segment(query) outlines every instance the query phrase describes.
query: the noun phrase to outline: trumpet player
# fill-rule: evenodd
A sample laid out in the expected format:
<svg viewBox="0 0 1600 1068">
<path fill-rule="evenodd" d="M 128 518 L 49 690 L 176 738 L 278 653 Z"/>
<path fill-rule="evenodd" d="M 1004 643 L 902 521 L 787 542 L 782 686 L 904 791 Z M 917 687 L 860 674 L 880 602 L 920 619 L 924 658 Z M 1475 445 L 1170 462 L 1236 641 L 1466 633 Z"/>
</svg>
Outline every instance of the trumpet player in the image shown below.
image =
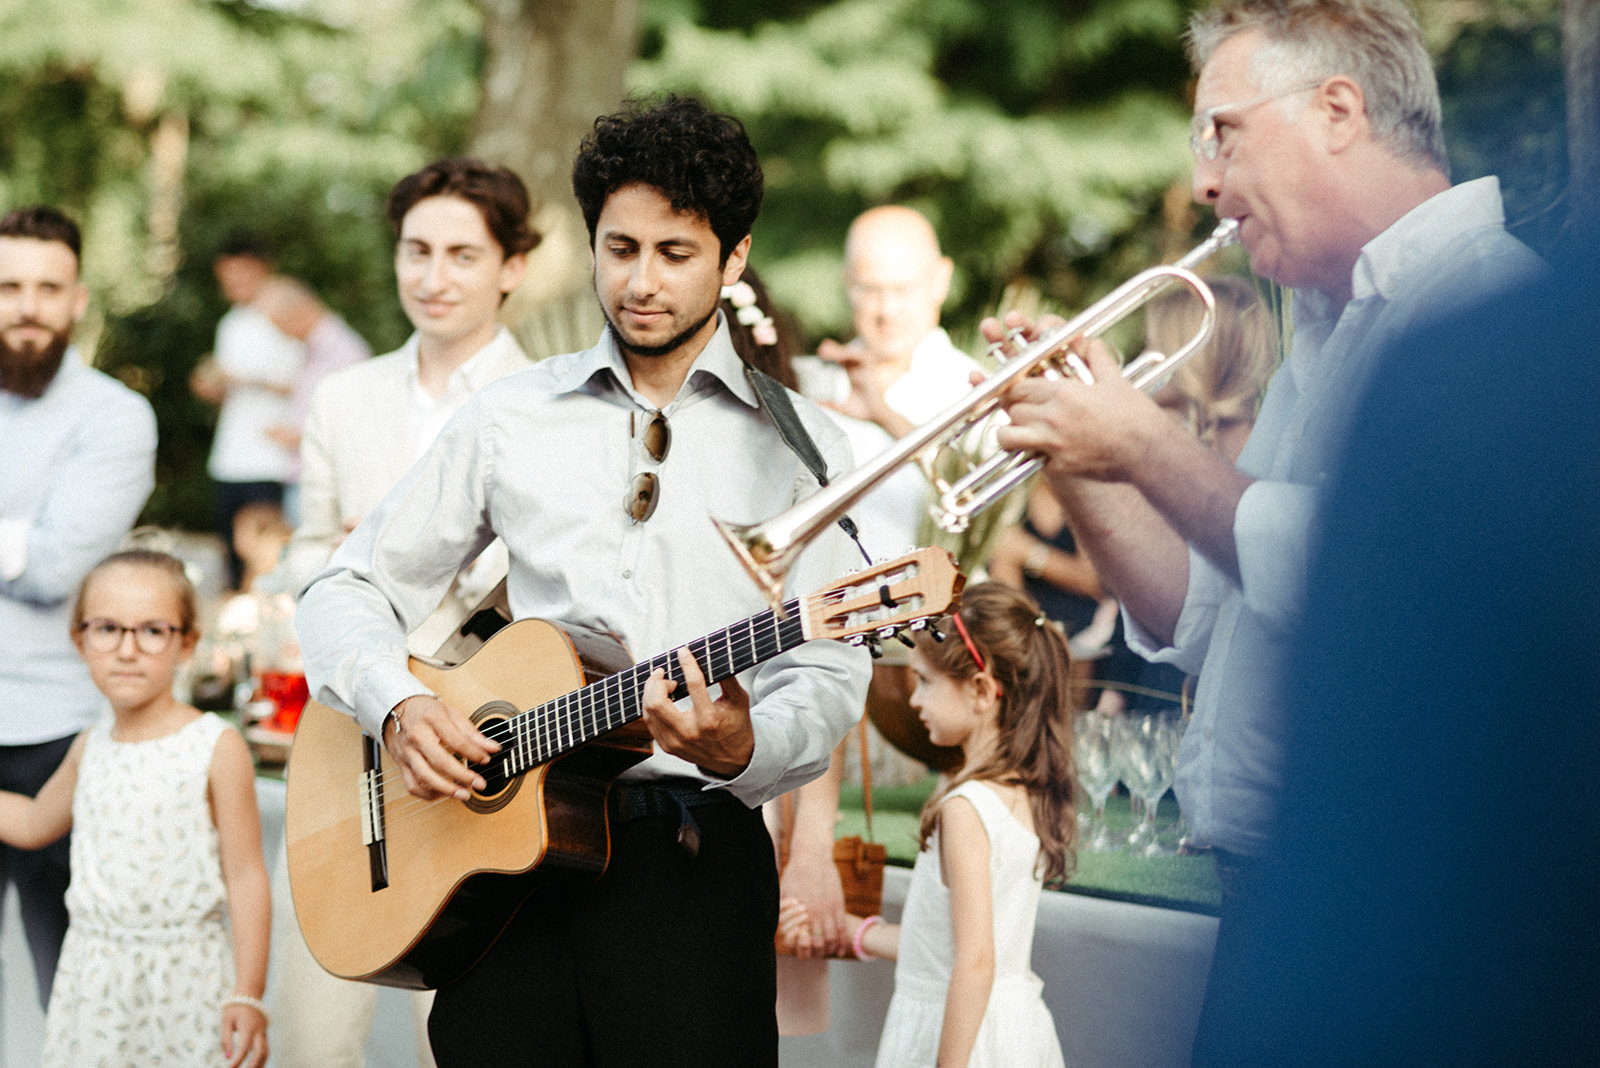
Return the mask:
<svg viewBox="0 0 1600 1068">
<path fill-rule="evenodd" d="M 1113 354 L 1099 342 L 1074 342 L 1095 380 L 1027 378 L 1006 394 L 1010 425 L 998 431 L 1002 447 L 1041 453 L 1048 485 L 1067 509 L 1076 536 L 1124 607 L 1129 643 L 1143 656 L 1199 673 L 1194 716 L 1181 749 L 1176 788 L 1195 841 L 1213 852 L 1224 889 L 1224 927 L 1242 877 L 1269 846 L 1269 820 L 1279 780 L 1281 724 L 1277 673 L 1301 600 L 1323 481 L 1379 351 L 1408 326 L 1486 295 L 1541 267 L 1538 258 L 1505 230 L 1498 181 L 1491 176 L 1452 187 L 1442 138 L 1437 84 L 1415 17 L 1402 0 L 1227 0 L 1192 17 L 1186 44 L 1198 74 L 1191 131 L 1194 199 L 1241 223 L 1241 239 L 1255 274 L 1294 290 L 1294 337 L 1236 465 L 1208 450 L 1120 377 Z M 997 341 L 1001 325 L 990 319 L 984 332 Z M 1007 325 L 1030 333 L 1032 324 L 1015 317 Z"/>
</svg>

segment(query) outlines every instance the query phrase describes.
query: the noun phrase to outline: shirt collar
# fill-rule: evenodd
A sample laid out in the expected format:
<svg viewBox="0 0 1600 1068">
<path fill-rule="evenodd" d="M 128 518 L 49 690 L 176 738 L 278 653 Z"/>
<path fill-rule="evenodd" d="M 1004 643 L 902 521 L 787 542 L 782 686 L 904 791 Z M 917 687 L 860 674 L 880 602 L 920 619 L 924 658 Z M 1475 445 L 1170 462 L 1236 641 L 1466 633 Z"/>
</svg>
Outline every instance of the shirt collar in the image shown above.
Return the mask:
<svg viewBox="0 0 1600 1068">
<path fill-rule="evenodd" d="M 1441 248 L 1447 247 L 1474 229 L 1503 227 L 1504 217 L 1498 179 L 1492 175 L 1451 187 L 1419 204 L 1363 246 L 1352 273 L 1351 302 L 1376 297 L 1389 300 L 1418 276 L 1418 272 L 1431 270 Z M 1345 306 L 1328 294 L 1314 289 L 1295 290 L 1295 320 L 1315 321 L 1336 318 Z"/>
<path fill-rule="evenodd" d="M 951 349 L 953 345 L 949 338 L 947 331 L 941 327 L 936 327 L 914 348 L 911 359 L 913 367 L 920 358 Z"/>
<path fill-rule="evenodd" d="M 1449 188 L 1421 203 L 1363 246 L 1352 277 L 1353 298 L 1375 295 L 1390 299 L 1406 281 L 1432 266 L 1440 248 L 1447 247 L 1474 229 L 1504 227 L 1504 217 L 1498 179 L 1492 175 Z"/>
<path fill-rule="evenodd" d="M 462 391 L 474 393 L 497 377 L 509 350 L 521 352 L 507 327 L 500 325 L 491 340 L 464 363 L 453 371 L 448 381 L 446 395 L 452 395 Z M 414 332 L 407 340 L 400 350 L 405 353 L 412 383 L 419 383 L 419 335 Z"/>
<path fill-rule="evenodd" d="M 719 386 L 752 408 L 759 408 L 759 401 L 745 374 L 744 365 L 733 346 L 726 319 L 719 310 L 716 330 L 692 365 L 680 395 L 712 392 Z M 555 373 L 554 388 L 559 392 L 573 392 L 583 388 L 603 372 L 609 372 L 612 382 L 642 407 L 653 408 L 632 389 L 631 377 L 611 329 L 608 325 L 594 347 L 579 354 Z"/>
</svg>

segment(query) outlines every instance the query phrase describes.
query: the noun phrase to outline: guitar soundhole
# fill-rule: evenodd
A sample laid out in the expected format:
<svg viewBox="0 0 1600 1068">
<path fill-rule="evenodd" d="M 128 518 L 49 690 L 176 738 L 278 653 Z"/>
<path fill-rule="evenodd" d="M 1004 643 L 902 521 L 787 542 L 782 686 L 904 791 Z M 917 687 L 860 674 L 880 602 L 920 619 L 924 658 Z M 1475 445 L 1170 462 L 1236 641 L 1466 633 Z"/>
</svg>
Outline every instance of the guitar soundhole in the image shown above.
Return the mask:
<svg viewBox="0 0 1600 1068">
<path fill-rule="evenodd" d="M 469 809 L 489 815 L 502 809 L 514 798 L 522 783 L 522 775 L 507 777 L 504 773 L 504 757 L 510 747 L 501 739 L 505 748 L 485 765 L 478 768 L 486 783 L 484 790 L 473 794 L 466 804 Z M 497 732 L 492 729 L 492 722 L 505 722 L 522 711 L 505 701 L 491 701 L 480 707 L 472 717 L 473 724 L 490 737 L 494 737 Z"/>
</svg>

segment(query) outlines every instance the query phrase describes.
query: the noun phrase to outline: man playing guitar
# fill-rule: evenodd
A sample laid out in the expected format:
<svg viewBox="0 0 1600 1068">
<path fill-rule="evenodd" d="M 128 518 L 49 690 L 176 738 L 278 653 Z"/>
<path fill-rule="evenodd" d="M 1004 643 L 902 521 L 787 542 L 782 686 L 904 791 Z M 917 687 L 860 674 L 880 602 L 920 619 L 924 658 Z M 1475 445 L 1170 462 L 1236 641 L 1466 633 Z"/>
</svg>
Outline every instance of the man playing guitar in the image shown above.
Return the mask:
<svg viewBox="0 0 1600 1068">
<path fill-rule="evenodd" d="M 654 655 L 765 606 L 707 516 L 755 522 L 812 493 L 817 485 L 758 402 L 717 311 L 720 291 L 742 273 L 762 195 L 761 169 L 740 123 L 689 98 L 599 118 L 574 162 L 573 184 L 591 234 L 596 292 L 610 325 L 594 349 L 552 358 L 486 386 L 451 420 L 422 459 L 365 518 L 303 595 L 297 621 L 315 699 L 352 715 L 386 747 L 416 799 L 470 799 L 488 787 L 478 766 L 503 747 L 408 671 L 405 635 L 431 612 L 465 560 L 497 535 L 509 550 L 508 597 L 515 618 L 542 617 L 621 637 L 637 656 Z M 655 749 L 611 788 L 609 865 L 599 880 L 542 882 L 483 959 L 438 993 L 429 1028 L 439 1065 L 777 1065 L 772 935 L 777 917 L 777 871 L 758 805 L 823 773 L 833 748 L 861 715 L 869 672 L 865 653 L 837 643 L 809 641 L 712 690 L 687 650 L 678 654 L 682 686 L 654 670 L 643 688 L 642 713 Z M 852 549 L 835 530 L 811 546 L 792 577 L 796 590 L 815 589 L 846 570 Z M 852 466 L 848 445 L 823 412 L 795 397 L 794 407 L 834 473 Z"/>
</svg>

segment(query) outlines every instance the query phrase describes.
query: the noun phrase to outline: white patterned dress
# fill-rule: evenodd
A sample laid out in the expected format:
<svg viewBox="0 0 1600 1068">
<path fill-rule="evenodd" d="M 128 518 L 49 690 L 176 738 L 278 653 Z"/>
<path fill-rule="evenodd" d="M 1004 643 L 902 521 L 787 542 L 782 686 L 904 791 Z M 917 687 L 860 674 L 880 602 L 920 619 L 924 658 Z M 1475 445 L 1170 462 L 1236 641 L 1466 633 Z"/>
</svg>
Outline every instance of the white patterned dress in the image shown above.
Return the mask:
<svg viewBox="0 0 1600 1068">
<path fill-rule="evenodd" d="M 128 744 L 112 740 L 109 720 L 89 729 L 74 795 L 70 885 L 66 897 L 71 920 L 47 1012 L 45 1068 L 221 1066 L 220 1003 L 233 987 L 234 967 L 216 830 L 211 816 L 206 785 L 216 740 L 231 727 L 209 712 L 167 737 Z"/>
<path fill-rule="evenodd" d="M 970 780 L 954 788 L 946 799 L 963 796 L 975 807 L 989 838 L 995 969 L 993 985 L 968 1068 L 1061 1068 L 1063 1058 L 1052 1017 L 1042 998 L 1042 980 L 1031 970 L 1031 952 L 1042 883 L 1037 864 L 1040 840 L 1011 813 L 1004 802 L 988 785 Z M 942 880 L 937 830 L 927 848 L 917 855 L 903 913 L 894 991 L 879 1043 L 877 1068 L 934 1068 L 947 995 L 954 964 L 954 941 L 949 892 Z"/>
</svg>

